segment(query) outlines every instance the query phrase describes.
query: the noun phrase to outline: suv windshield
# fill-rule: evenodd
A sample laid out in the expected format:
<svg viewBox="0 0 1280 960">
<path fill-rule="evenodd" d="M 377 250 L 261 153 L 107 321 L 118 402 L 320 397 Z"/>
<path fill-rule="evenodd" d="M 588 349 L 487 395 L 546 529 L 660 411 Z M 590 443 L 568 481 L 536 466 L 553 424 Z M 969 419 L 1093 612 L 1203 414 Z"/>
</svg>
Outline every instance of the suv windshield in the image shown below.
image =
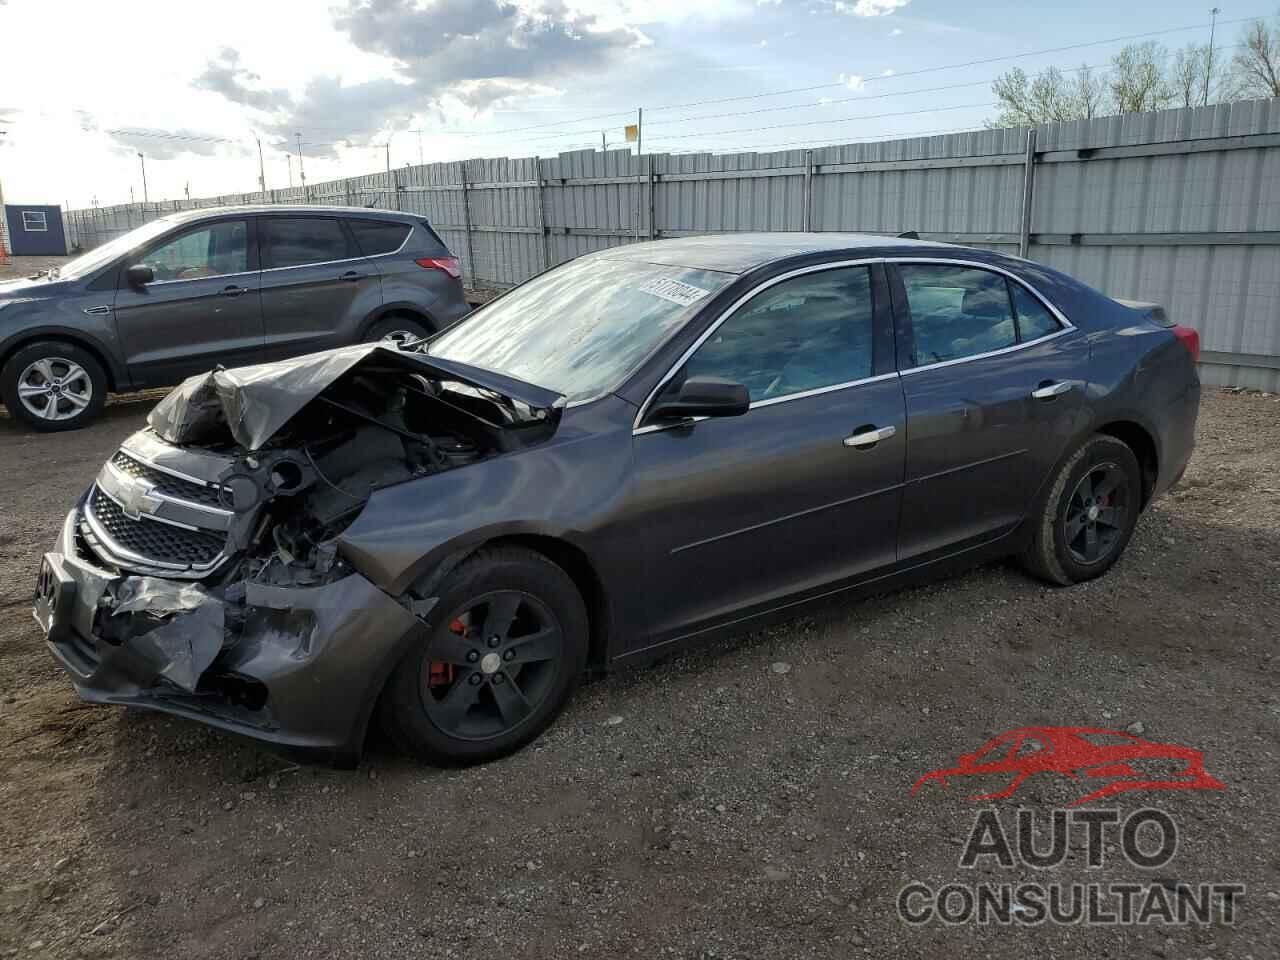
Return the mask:
<svg viewBox="0 0 1280 960">
<path fill-rule="evenodd" d="M 166 219 L 162 218 L 150 222 L 136 229 L 122 235 L 60 266 L 56 274 L 61 278 L 68 279 L 81 277 L 96 270 L 129 251 L 150 241 L 172 227 L 173 223 Z"/>
<path fill-rule="evenodd" d="M 425 348 L 429 354 L 496 371 L 564 394 L 570 400 L 591 398 L 618 386 L 670 332 L 677 328 L 704 300 L 736 278 L 732 274 L 622 260 L 591 258 L 574 261 L 526 282 L 434 340 Z"/>
</svg>

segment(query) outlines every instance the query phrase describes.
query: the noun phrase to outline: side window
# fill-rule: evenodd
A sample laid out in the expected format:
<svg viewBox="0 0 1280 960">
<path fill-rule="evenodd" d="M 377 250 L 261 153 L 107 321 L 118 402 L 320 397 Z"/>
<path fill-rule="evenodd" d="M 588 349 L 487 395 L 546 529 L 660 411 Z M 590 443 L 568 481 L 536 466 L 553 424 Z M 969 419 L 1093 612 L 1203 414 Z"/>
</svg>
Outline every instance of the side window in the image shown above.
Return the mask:
<svg viewBox="0 0 1280 960">
<path fill-rule="evenodd" d="M 247 221 L 221 221 L 190 230 L 160 245 L 145 255 L 144 262 L 153 267 L 157 281 L 183 280 L 245 272 L 248 268 Z"/>
<path fill-rule="evenodd" d="M 410 230 L 408 224 L 359 219 L 348 219 L 347 224 L 354 235 L 361 252 L 365 257 L 394 252 L 402 246 Z"/>
<path fill-rule="evenodd" d="M 906 293 L 914 340 L 914 365 L 924 365 L 971 356 L 1015 345 L 1017 341 L 1017 332 L 1005 279 L 1002 275 L 979 269 L 933 264 L 905 264 L 899 266 Z"/>
<path fill-rule="evenodd" d="M 358 255 L 350 250 L 346 234 L 339 220 L 331 218 L 311 217 L 284 217 L 264 216 L 258 221 L 264 268 L 281 268 L 343 260 Z"/>
<path fill-rule="evenodd" d="M 873 307 L 870 273 L 867 267 L 849 267 L 801 275 L 764 290 L 727 319 L 685 364 L 685 376 L 720 376 L 746 385 L 753 402 L 863 379 L 872 375 Z"/>
<path fill-rule="evenodd" d="M 1055 317 L 1038 300 L 1017 282 L 1009 284 L 1012 294 L 1013 305 L 1017 315 L 1019 338 L 1022 342 L 1031 341 L 1062 329 Z"/>
<path fill-rule="evenodd" d="M 47 232 L 47 221 L 46 214 L 41 211 L 22 211 L 23 228 L 25 232 Z"/>
</svg>

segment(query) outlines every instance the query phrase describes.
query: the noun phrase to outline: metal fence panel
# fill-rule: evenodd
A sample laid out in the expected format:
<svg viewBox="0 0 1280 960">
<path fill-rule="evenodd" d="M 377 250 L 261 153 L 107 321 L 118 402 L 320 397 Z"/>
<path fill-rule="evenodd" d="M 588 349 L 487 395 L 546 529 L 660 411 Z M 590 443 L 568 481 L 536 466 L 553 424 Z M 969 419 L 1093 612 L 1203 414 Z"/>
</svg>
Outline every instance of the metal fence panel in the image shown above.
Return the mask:
<svg viewBox="0 0 1280 960">
<path fill-rule="evenodd" d="M 819 230 L 894 234 L 912 229 L 927 237 L 1016 253 L 1025 238 L 1030 257 L 1057 267 L 1113 296 L 1162 302 L 1173 317 L 1201 331 L 1204 381 L 1280 390 L 1280 99 L 1075 121 L 1035 129 L 1032 203 L 1024 237 L 1023 199 L 1027 130 L 1000 129 L 762 153 L 634 155 L 626 150 L 572 152 L 549 158 L 493 158 L 429 164 L 270 191 L 67 211 L 64 220 L 71 248 L 87 250 L 174 211 L 249 203 L 326 205 L 397 209 L 426 217 L 462 263 L 469 284 L 506 287 L 573 257 L 648 238 L 710 232 Z"/>
</svg>

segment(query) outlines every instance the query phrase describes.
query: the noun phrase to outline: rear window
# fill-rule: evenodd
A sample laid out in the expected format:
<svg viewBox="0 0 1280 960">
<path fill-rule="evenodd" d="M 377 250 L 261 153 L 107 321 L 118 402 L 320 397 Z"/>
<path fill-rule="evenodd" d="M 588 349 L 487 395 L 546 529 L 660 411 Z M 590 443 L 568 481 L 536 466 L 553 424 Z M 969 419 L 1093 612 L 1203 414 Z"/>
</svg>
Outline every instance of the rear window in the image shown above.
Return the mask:
<svg viewBox="0 0 1280 960">
<path fill-rule="evenodd" d="M 352 219 L 347 222 L 363 255 L 370 256 L 394 252 L 402 246 L 411 229 L 408 224 L 392 222 L 360 219 Z"/>
</svg>

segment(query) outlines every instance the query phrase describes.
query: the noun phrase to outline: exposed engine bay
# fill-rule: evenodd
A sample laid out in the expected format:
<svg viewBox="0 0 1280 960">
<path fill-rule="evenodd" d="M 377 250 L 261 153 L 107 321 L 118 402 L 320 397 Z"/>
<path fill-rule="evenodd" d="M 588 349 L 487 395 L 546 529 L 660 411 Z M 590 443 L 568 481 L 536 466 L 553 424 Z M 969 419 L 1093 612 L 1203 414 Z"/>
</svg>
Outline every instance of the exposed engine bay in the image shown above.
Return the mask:
<svg viewBox="0 0 1280 960">
<path fill-rule="evenodd" d="M 94 659 L 117 650 L 130 675 L 143 671 L 176 694 L 209 695 L 256 711 L 266 703 L 267 691 L 254 677 L 313 650 L 329 629 L 353 629 L 361 617 L 402 618 L 401 633 L 427 614 L 433 601 L 418 590 L 393 599 L 377 590 L 342 556 L 338 537 L 362 511 L 374 490 L 451 470 L 547 440 L 555 431 L 563 403 L 557 394 L 494 374 L 382 345 L 364 345 L 272 364 L 214 372 L 183 382 L 151 412 L 148 428 L 129 437 L 102 469 L 64 531 L 63 554 L 79 566 L 79 634 L 94 637 Z M 48 587 L 56 602 L 59 583 Z"/>
</svg>

